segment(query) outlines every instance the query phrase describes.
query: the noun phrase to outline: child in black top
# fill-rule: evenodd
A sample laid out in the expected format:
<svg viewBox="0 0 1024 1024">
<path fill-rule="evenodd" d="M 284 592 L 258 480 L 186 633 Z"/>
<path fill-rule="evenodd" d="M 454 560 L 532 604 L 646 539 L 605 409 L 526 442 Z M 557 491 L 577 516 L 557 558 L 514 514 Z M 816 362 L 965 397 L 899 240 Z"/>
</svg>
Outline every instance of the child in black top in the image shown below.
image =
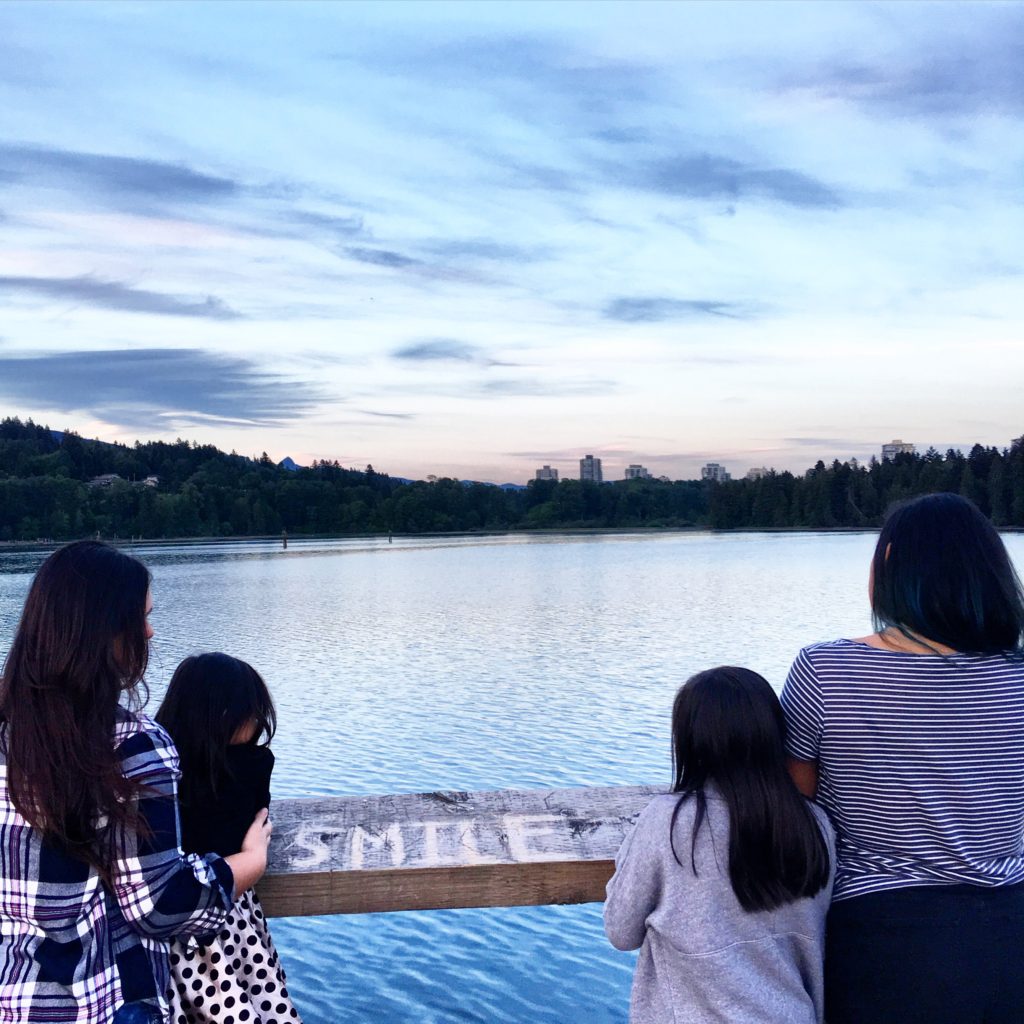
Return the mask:
<svg viewBox="0 0 1024 1024">
<path fill-rule="evenodd" d="M 179 791 L 183 847 L 186 852 L 230 854 L 237 852 L 255 814 L 270 803 L 269 783 L 275 760 L 268 746 L 276 727 L 276 711 L 264 681 L 250 665 L 226 654 L 212 653 L 186 658 L 176 670 L 156 719 L 171 735 L 180 756 L 182 775 Z M 171 947 L 171 1024 L 291 1024 L 300 1020 L 288 995 L 284 974 L 256 893 L 251 889 L 239 895 L 224 927 L 208 945 L 176 942 Z"/>
</svg>

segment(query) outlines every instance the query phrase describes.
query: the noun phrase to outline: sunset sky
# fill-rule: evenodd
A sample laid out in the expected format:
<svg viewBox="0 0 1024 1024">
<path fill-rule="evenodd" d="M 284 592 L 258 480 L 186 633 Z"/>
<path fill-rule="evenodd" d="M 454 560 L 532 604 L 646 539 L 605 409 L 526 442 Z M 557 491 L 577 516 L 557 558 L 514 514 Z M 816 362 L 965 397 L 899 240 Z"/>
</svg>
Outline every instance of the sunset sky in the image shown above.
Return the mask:
<svg viewBox="0 0 1024 1024">
<path fill-rule="evenodd" d="M 0 3 L 0 415 L 20 415 L 110 441 L 186 437 L 242 452 L 334 460 L 416 478 L 431 474 L 522 483 L 544 462 L 576 477 L 582 453 L 599 454 L 611 479 L 632 461 L 679 479 L 713 458 L 740 476 L 752 465 L 803 470 L 819 458 L 868 457 L 893 437 L 941 448 L 1006 443 L 1024 432 L 1024 4 L 948 3 L 569 3 Z"/>
</svg>

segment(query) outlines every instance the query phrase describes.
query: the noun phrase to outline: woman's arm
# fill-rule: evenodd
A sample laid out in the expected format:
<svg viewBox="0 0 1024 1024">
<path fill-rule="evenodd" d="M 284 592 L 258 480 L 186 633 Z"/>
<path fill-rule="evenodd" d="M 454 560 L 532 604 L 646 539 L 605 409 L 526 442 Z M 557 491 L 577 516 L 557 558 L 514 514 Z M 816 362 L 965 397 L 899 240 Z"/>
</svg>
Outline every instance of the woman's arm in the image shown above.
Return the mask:
<svg viewBox="0 0 1024 1024">
<path fill-rule="evenodd" d="M 177 800 L 178 757 L 172 741 L 162 729 L 154 727 L 132 734 L 117 749 L 126 776 L 142 785 L 137 801 L 140 830 L 117 829 L 113 836 L 115 858 L 111 870 L 114 896 L 126 920 L 138 932 L 150 938 L 160 939 L 213 933 L 223 924 L 234 898 L 235 881 L 231 866 L 220 856 L 185 855 L 181 852 Z"/>
<path fill-rule="evenodd" d="M 787 761 L 787 766 L 794 783 L 803 795 L 811 799 L 816 798 L 818 783 L 818 766 L 817 761 L 805 761 L 790 757 Z"/>
<path fill-rule="evenodd" d="M 804 796 L 814 799 L 818 790 L 819 758 L 824 727 L 825 711 L 821 685 L 808 649 L 800 651 L 790 670 L 780 697 L 786 724 L 786 740 L 787 766 L 794 783 Z"/>
<path fill-rule="evenodd" d="M 234 875 L 235 887 L 238 892 L 244 892 L 253 886 L 264 874 L 266 869 L 268 848 L 272 830 L 268 810 L 263 807 L 257 814 L 242 841 L 240 852 L 226 857 L 225 860 Z"/>
</svg>

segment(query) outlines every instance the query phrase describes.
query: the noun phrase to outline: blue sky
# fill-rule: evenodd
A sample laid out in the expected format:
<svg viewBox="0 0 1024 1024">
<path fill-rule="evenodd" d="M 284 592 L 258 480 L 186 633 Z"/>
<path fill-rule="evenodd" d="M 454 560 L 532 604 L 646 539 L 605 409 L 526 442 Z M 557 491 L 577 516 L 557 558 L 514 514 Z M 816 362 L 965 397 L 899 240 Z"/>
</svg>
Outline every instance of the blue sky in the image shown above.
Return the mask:
<svg viewBox="0 0 1024 1024">
<path fill-rule="evenodd" d="M 694 476 L 709 458 L 739 473 L 759 464 L 801 471 L 819 458 L 868 456 L 893 436 L 936 447 L 1005 443 L 1024 432 L 1020 395 L 1024 374 L 1024 3 L 424 3 L 367 4 L 2 3 L 0 18 L 0 409 L 110 440 L 184 436 L 243 451 L 374 466 L 394 474 L 525 481 L 544 462 L 575 476 L 581 453 L 601 455 L 609 478 L 634 461 L 674 478 Z"/>
</svg>

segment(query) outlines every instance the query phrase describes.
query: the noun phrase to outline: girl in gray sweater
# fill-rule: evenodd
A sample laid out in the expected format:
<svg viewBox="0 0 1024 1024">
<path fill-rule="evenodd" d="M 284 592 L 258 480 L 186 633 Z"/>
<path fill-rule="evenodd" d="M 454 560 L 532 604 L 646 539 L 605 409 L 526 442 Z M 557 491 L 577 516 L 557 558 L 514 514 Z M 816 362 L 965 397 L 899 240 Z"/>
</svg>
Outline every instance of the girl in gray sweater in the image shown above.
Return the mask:
<svg viewBox="0 0 1024 1024">
<path fill-rule="evenodd" d="M 695 675 L 677 693 L 672 715 L 674 782 L 672 793 L 656 797 L 643 812 L 616 857 L 616 871 L 608 885 L 604 916 L 606 934 L 617 949 L 640 949 L 632 991 L 630 1024 L 820 1024 L 823 1018 L 822 973 L 825 917 L 832 893 L 835 836 L 823 812 L 799 794 L 786 771 L 783 714 L 777 697 L 762 676 L 744 668 L 722 667 Z"/>
</svg>

